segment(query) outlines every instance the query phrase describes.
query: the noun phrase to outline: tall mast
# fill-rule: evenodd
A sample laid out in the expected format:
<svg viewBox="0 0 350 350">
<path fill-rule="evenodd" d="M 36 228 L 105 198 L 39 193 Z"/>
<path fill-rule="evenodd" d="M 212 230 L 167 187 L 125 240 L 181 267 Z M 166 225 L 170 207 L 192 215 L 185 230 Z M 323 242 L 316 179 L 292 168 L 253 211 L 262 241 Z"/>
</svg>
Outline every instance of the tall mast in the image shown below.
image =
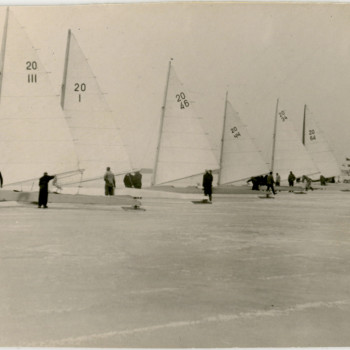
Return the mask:
<svg viewBox="0 0 350 350">
<path fill-rule="evenodd" d="M 272 155 L 271 166 L 270 171 L 274 172 L 274 161 L 275 153 L 276 141 L 277 121 L 278 111 L 279 99 L 277 99 L 275 115 L 274 128 L 273 138 Z"/>
<path fill-rule="evenodd" d="M 219 167 L 218 185 L 222 184 L 221 183 L 221 177 L 223 160 L 223 156 L 224 138 L 226 126 L 227 103 L 228 97 L 228 91 L 226 91 L 225 105 L 224 112 L 223 125 L 221 141 L 220 160 Z"/>
<path fill-rule="evenodd" d="M 305 144 L 305 133 L 306 129 L 305 131 L 306 121 L 306 109 L 307 107 L 305 103 L 304 108 L 303 124 L 302 142 L 304 146 Z"/>
<path fill-rule="evenodd" d="M 62 83 L 61 90 L 61 106 L 63 110 L 64 108 L 65 96 L 66 88 L 67 72 L 68 68 L 68 64 L 70 45 L 71 35 L 71 31 L 69 28 L 67 38 L 67 42 L 65 58 L 64 70 Z"/>
<path fill-rule="evenodd" d="M 157 172 L 159 156 L 160 146 L 162 137 L 162 133 L 164 121 L 166 106 L 166 102 L 167 98 L 169 81 L 170 76 L 172 57 L 169 62 L 168 69 L 167 78 L 163 102 L 161 119 L 160 123 L 158 141 L 156 153 L 155 162 L 152 179 L 151 183 L 152 187 L 155 183 Z"/>
<path fill-rule="evenodd" d="M 6 16 L 3 34 L 1 49 L 1 55 L 0 60 L 1 58 L 0 65 L 0 97 L 1 99 L 2 85 L 2 84 L 4 72 L 5 54 L 7 37 L 8 24 L 9 16 L 9 7 L 7 7 Z"/>
</svg>

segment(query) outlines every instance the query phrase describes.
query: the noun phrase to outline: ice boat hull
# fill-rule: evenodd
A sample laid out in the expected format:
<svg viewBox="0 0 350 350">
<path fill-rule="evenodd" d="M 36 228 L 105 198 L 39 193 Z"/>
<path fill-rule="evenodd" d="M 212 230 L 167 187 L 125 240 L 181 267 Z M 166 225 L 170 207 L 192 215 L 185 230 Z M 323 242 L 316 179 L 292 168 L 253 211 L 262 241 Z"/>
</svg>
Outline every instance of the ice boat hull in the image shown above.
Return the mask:
<svg viewBox="0 0 350 350">
<path fill-rule="evenodd" d="M 65 194 L 49 193 L 48 203 L 62 203 L 85 204 L 112 205 L 116 206 L 127 205 L 140 205 L 141 203 L 132 196 L 128 195 L 104 196 L 77 194 Z M 7 190 L 0 190 L 0 201 L 7 201 L 30 202 L 38 202 L 38 192 L 19 192 Z"/>
</svg>

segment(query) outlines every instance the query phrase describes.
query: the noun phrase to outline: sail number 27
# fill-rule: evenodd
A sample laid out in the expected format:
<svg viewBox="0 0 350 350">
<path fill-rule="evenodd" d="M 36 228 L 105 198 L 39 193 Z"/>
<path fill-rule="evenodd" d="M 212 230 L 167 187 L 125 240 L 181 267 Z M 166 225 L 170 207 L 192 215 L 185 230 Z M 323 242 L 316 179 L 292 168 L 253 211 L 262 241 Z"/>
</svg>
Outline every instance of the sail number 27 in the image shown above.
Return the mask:
<svg viewBox="0 0 350 350">
<path fill-rule="evenodd" d="M 182 92 L 178 94 L 177 93 L 176 98 L 177 102 L 179 102 L 180 106 L 181 109 L 185 109 L 185 108 L 189 107 L 190 104 L 189 104 L 188 100 L 187 100 L 184 92 Z"/>
</svg>

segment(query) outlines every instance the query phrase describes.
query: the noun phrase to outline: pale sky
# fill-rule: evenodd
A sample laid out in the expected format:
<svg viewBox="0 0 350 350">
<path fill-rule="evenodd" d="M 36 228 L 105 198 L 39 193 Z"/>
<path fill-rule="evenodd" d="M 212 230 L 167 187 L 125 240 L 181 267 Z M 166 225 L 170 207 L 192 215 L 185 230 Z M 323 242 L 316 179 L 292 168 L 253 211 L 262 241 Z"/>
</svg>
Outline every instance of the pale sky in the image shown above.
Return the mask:
<svg viewBox="0 0 350 350">
<path fill-rule="evenodd" d="M 301 137 L 301 132 L 304 103 L 313 112 L 339 162 L 350 156 L 350 76 L 349 72 L 350 54 L 350 4 L 304 4 L 202 3 L 167 3 L 161 4 L 140 4 L 57 6 L 16 6 L 11 9 L 26 31 L 50 75 L 55 90 L 59 95 L 63 71 L 67 32 L 71 29 L 85 54 L 113 112 L 135 167 L 152 167 L 156 143 L 169 59 L 174 58 L 173 65 L 179 78 L 191 95 L 197 114 L 203 118 L 203 125 L 218 156 L 224 108 L 225 91 L 229 90 L 229 99 L 261 148 L 267 147 L 267 143 L 272 137 L 276 99 L 280 97 L 280 106 L 287 111 Z M 2 31 L 5 15 L 5 7 L 0 7 L 0 31 Z"/>
</svg>

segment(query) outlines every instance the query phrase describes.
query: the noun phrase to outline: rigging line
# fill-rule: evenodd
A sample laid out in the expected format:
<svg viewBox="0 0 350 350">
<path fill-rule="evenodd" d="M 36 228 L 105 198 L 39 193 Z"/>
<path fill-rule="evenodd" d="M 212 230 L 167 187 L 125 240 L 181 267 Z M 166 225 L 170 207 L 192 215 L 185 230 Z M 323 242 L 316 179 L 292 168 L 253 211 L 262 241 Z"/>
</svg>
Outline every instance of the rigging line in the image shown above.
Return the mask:
<svg viewBox="0 0 350 350">
<path fill-rule="evenodd" d="M 79 129 L 96 130 L 108 130 L 112 132 L 114 130 L 118 130 L 120 129 L 105 127 L 96 127 L 80 126 L 70 126 L 70 128 L 75 129 Z"/>
<path fill-rule="evenodd" d="M 85 170 L 79 169 L 81 170 L 74 170 L 57 174 L 54 175 L 58 177 L 58 180 L 62 174 L 64 177 L 68 177 L 70 173 L 72 177 L 73 176 L 79 173 L 81 173 Z M 36 181 L 40 179 L 40 177 L 36 177 L 38 178 L 33 178 L 16 182 L 12 183 L 9 183 L 5 185 L 7 186 L 12 185 L 23 184 L 29 182 L 31 182 Z"/>
</svg>

